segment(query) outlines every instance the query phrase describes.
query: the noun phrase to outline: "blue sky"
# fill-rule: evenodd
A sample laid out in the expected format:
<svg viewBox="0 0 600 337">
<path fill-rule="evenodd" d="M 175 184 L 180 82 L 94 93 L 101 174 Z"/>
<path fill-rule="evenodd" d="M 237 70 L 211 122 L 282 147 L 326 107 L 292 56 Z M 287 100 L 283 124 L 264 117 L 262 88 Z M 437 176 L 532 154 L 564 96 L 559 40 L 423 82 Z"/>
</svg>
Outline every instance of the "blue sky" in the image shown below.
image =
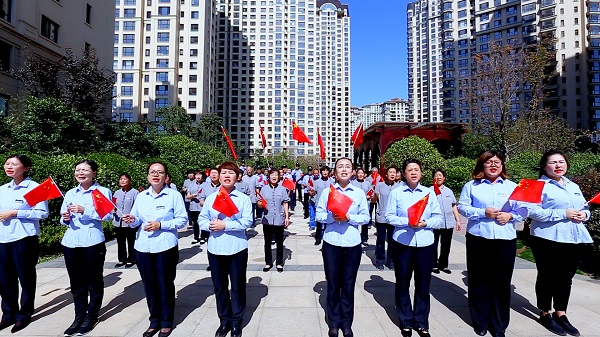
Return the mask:
<svg viewBox="0 0 600 337">
<path fill-rule="evenodd" d="M 393 97 L 408 98 L 407 89 L 408 85 L 407 68 L 406 21 L 406 12 L 407 0 L 341 0 L 349 6 L 351 21 L 351 106 L 361 106 L 376 102 L 382 102 Z"/>
</svg>

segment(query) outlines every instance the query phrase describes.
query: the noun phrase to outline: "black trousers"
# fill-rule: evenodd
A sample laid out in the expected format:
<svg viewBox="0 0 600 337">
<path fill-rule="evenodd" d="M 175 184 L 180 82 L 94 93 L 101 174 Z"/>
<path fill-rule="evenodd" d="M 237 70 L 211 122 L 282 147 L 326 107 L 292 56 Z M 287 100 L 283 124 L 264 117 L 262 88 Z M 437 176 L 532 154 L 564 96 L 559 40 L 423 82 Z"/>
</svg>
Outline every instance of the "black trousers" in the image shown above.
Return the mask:
<svg viewBox="0 0 600 337">
<path fill-rule="evenodd" d="M 391 246 L 393 242 L 392 236 L 395 228 L 394 226 L 386 223 L 382 223 L 376 222 L 375 224 L 377 232 L 375 252 L 376 265 L 379 266 L 386 264 L 391 267 L 393 266 L 393 260 L 391 252 Z M 387 257 L 386 254 L 385 246 L 387 241 L 388 248 Z"/>
<path fill-rule="evenodd" d="M 1 306 L 4 320 L 21 320 L 31 318 L 34 311 L 34 303 L 36 288 L 36 282 L 37 278 L 36 269 L 40 249 L 38 236 L 29 236 L 13 242 L 5 243 L 0 243 L 0 296 L 2 299 Z M 19 282 L 22 288 L 19 309 Z"/>
<path fill-rule="evenodd" d="M 246 275 L 248 256 L 248 249 L 245 249 L 233 255 L 216 255 L 208 252 L 208 258 L 211 269 L 211 277 L 213 282 L 216 300 L 218 316 L 222 325 L 228 325 L 234 327 L 241 327 L 246 308 Z M 229 283 L 231 280 L 231 292 L 229 289 Z"/>
<path fill-rule="evenodd" d="M 538 273 L 535 286 L 537 301 L 537 306 L 541 311 L 549 312 L 552 307 L 557 311 L 566 311 L 570 297 L 572 281 L 577 269 L 584 248 L 583 244 L 562 243 L 533 236 L 531 238 L 532 243 L 531 247 L 536 263 Z"/>
<path fill-rule="evenodd" d="M 309 217 L 309 208 L 308 210 L 309 204 L 309 197 L 308 193 L 304 193 L 303 199 L 302 199 L 304 211 L 304 217 L 307 218 Z"/>
<path fill-rule="evenodd" d="M 396 282 L 395 291 L 395 303 L 396 311 L 402 327 L 406 326 L 416 328 L 429 328 L 429 323 L 428 318 L 430 310 L 430 288 L 431 274 L 435 261 L 435 249 L 433 245 L 422 247 L 414 247 L 403 245 L 392 239 L 392 252 Z M 415 290 L 414 297 L 414 308 L 411 302 L 409 291 L 411 279 L 414 273 Z"/>
<path fill-rule="evenodd" d="M 178 245 L 165 251 L 157 253 L 148 253 L 136 251 L 138 269 L 143 282 L 148 306 L 150 314 L 150 329 L 173 328 L 175 300 L 175 287 L 174 282 L 176 275 L 176 268 L 179 258 L 179 254 Z"/>
<path fill-rule="evenodd" d="M 102 303 L 104 292 L 103 269 L 105 259 L 106 251 L 105 243 L 104 242 L 88 247 L 78 247 L 74 248 L 64 247 L 64 256 L 66 268 L 69 276 L 71 291 L 74 300 L 75 314 L 75 319 L 83 319 L 86 315 L 91 318 L 98 318 L 99 310 Z"/>
<path fill-rule="evenodd" d="M 468 300 L 474 330 L 488 330 L 493 334 L 503 334 L 508 326 L 510 317 L 511 283 L 516 254 L 516 240 L 487 239 L 467 233 L 466 238 Z"/>
<path fill-rule="evenodd" d="M 315 240 L 317 244 L 320 244 L 322 241 L 323 235 L 326 227 L 326 223 L 316 222 Z"/>
<path fill-rule="evenodd" d="M 330 328 L 351 328 L 353 322 L 354 312 L 354 296 L 356 280 L 361 258 L 362 250 L 360 244 L 352 247 L 346 247 L 334 246 L 324 241 L 322 249 L 322 253 L 324 264 L 324 268 L 327 285 L 326 310 L 327 323 Z"/>
<path fill-rule="evenodd" d="M 264 241 L 265 263 L 267 265 L 273 265 L 272 252 L 272 245 L 271 245 L 273 237 L 275 238 L 276 246 L 276 265 L 283 265 L 283 249 L 284 227 L 280 226 L 265 224 L 263 225 L 264 235 Z"/>
<path fill-rule="evenodd" d="M 122 227 L 114 227 L 118 248 L 118 261 L 123 263 L 130 262 L 135 263 L 136 261 L 134 246 L 136 235 L 138 228 L 133 228 L 126 226 Z"/>
<path fill-rule="evenodd" d="M 294 210 L 296 205 L 296 195 L 295 191 L 288 191 L 290 199 L 289 206 L 291 210 Z"/>
<path fill-rule="evenodd" d="M 371 224 L 366 224 L 361 226 L 361 240 L 364 244 L 365 243 L 368 241 L 368 233 L 369 225 Z"/>
<path fill-rule="evenodd" d="M 369 211 L 370 219 L 368 224 L 369 226 L 373 224 L 372 223 L 373 213 L 376 212 L 377 207 L 377 203 L 369 203 Z"/>
<path fill-rule="evenodd" d="M 200 230 L 198 222 L 198 216 L 199 218 L 200 211 L 189 211 L 189 221 L 192 226 L 193 230 L 193 235 L 195 240 L 199 240 L 200 236 Z"/>
<path fill-rule="evenodd" d="M 300 200 L 298 201 L 303 202 L 303 188 L 302 184 L 298 183 L 296 183 L 296 189 L 295 193 L 297 193 L 297 200 Z"/>
<path fill-rule="evenodd" d="M 436 255 L 437 261 L 436 268 L 443 269 L 448 267 L 449 259 L 449 255 L 452 241 L 452 237 L 454 229 L 452 228 L 447 229 L 434 229 L 434 234 L 436 251 Z M 438 242 L 440 246 L 438 256 Z"/>
</svg>

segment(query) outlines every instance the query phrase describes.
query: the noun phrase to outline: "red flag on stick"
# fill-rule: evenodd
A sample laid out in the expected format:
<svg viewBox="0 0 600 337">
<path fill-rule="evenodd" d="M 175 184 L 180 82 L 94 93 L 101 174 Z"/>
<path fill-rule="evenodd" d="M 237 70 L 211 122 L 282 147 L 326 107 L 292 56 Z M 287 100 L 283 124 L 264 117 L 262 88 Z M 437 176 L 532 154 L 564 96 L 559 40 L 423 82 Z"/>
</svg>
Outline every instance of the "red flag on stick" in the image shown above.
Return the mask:
<svg viewBox="0 0 600 337">
<path fill-rule="evenodd" d="M 433 184 L 433 188 L 436 195 L 437 197 L 437 195 L 441 195 L 441 191 L 438 185 L 435 181 L 435 180 L 434 178 Z"/>
<path fill-rule="evenodd" d="M 597 194 L 590 199 L 587 203 L 590 204 L 600 204 L 600 193 Z"/>
<path fill-rule="evenodd" d="M 366 193 L 366 197 L 369 198 L 373 196 L 374 195 L 374 191 L 375 190 L 371 189 Z"/>
<path fill-rule="evenodd" d="M 320 129 L 318 128 L 317 127 L 318 143 L 320 150 L 320 156 L 321 160 L 324 160 L 326 157 L 325 147 L 323 141 L 322 137 L 320 133 Z"/>
<path fill-rule="evenodd" d="M 292 138 L 300 143 L 304 142 L 307 143 L 312 144 L 312 142 L 300 127 L 294 122 L 292 122 Z"/>
<path fill-rule="evenodd" d="M 349 209 L 353 202 L 352 199 L 336 189 L 333 185 L 330 185 L 327 205 L 327 209 L 339 217 L 346 217 Z"/>
<path fill-rule="evenodd" d="M 374 186 L 379 182 L 383 182 L 383 178 L 376 172 L 373 172 L 371 175 L 372 181 L 372 185 Z"/>
<path fill-rule="evenodd" d="M 512 193 L 508 199 L 511 200 L 532 203 L 542 203 L 542 193 L 545 183 L 542 181 L 526 179 L 522 179 Z"/>
<path fill-rule="evenodd" d="M 429 198 L 429 194 L 427 194 L 427 195 L 408 208 L 408 217 L 409 225 L 415 227 L 413 226 L 417 226 L 421 218 L 428 203 Z"/>
<path fill-rule="evenodd" d="M 263 149 L 265 149 L 267 146 L 267 141 L 264 132 L 263 127 L 259 124 L 260 133 L 262 144 Z"/>
<path fill-rule="evenodd" d="M 222 125 L 221 128 L 221 129 L 230 150 L 232 154 L 234 160 L 237 160 L 237 154 L 236 154 L 234 146 L 226 131 Z"/>
<path fill-rule="evenodd" d="M 93 204 L 96 211 L 102 220 L 105 216 L 113 211 L 117 206 L 110 200 L 100 191 L 100 190 L 96 189 L 91 192 L 92 194 Z"/>
<path fill-rule="evenodd" d="M 353 143 L 354 148 L 357 148 L 363 142 L 364 138 L 364 132 L 363 123 L 361 122 L 355 130 L 351 138 L 351 143 Z"/>
<path fill-rule="evenodd" d="M 314 184 L 313 179 L 309 179 L 308 183 L 310 185 L 308 186 L 314 187 Z"/>
<path fill-rule="evenodd" d="M 259 193 L 261 192 L 257 192 L 257 196 L 262 205 L 261 207 L 266 210 L 268 210 L 267 205 L 267 203 L 263 196 Z"/>
<path fill-rule="evenodd" d="M 64 196 L 56 184 L 50 176 L 43 182 L 24 195 L 24 198 L 30 207 L 32 207 L 40 202 L 41 202 Z"/>
<path fill-rule="evenodd" d="M 218 211 L 228 217 L 231 217 L 239 212 L 239 211 L 226 189 L 222 185 L 218 191 L 214 202 L 212 206 L 214 210 Z"/>
<path fill-rule="evenodd" d="M 295 189 L 295 184 L 292 179 L 286 178 L 284 180 L 283 178 L 282 185 L 283 187 L 292 191 Z"/>
</svg>

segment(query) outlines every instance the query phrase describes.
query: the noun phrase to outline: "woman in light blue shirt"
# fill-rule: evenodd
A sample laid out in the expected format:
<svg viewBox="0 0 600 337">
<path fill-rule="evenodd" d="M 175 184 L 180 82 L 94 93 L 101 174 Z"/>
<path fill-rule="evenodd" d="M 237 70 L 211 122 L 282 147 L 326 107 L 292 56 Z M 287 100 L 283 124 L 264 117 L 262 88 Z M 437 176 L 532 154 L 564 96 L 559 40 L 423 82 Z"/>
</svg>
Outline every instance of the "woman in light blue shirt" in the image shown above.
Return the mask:
<svg viewBox="0 0 600 337">
<path fill-rule="evenodd" d="M 136 252 L 137 265 L 143 282 L 150 314 L 150 327 L 143 333 L 143 337 L 150 337 L 158 333 L 158 337 L 166 337 L 171 334 L 173 326 L 175 299 L 175 289 L 174 282 L 176 275 L 176 266 L 179 260 L 178 241 L 178 229 L 184 228 L 188 220 L 183 198 L 179 192 L 170 188 L 165 182 L 168 171 L 167 165 L 160 162 L 154 162 L 148 166 L 148 180 L 150 187 L 138 195 L 130 214 L 124 215 L 122 219 L 132 227 L 139 227 L 134 247 Z"/>
<path fill-rule="evenodd" d="M 510 319 L 511 280 L 516 256 L 516 237 L 515 222 L 522 221 L 527 215 L 527 208 L 523 204 L 507 200 L 517 185 L 508 179 L 503 155 L 495 151 L 485 151 L 478 159 L 472 173 L 472 180 L 464 185 L 458 203 L 458 212 L 468 219 L 466 241 L 468 284 L 468 298 L 473 327 L 477 335 L 483 336 L 489 331 L 492 336 L 504 336 Z"/>
<path fill-rule="evenodd" d="M 354 315 L 354 293 L 356 280 L 362 252 L 359 226 L 369 223 L 369 215 L 367 201 L 364 191 L 350 183 L 353 167 L 351 160 L 347 158 L 342 158 L 337 160 L 334 166 L 334 175 L 337 181 L 333 186 L 338 192 L 348 196 L 352 199 L 352 203 L 346 215 L 341 217 L 328 210 L 328 203 L 330 188 L 325 188 L 319 198 L 316 209 L 316 220 L 326 225 L 324 234 L 322 251 L 325 275 L 327 284 L 326 311 L 327 323 L 329 327 L 328 337 L 336 337 L 341 329 L 344 336 L 349 337 L 354 336 L 351 329 Z"/>
<path fill-rule="evenodd" d="M 264 233 L 265 266 L 262 270 L 265 272 L 269 271 L 273 266 L 271 243 L 273 236 L 276 243 L 276 267 L 278 272 L 283 272 L 283 251 L 284 229 L 289 226 L 289 195 L 288 190 L 279 184 L 280 174 L 278 170 L 272 170 L 269 175 L 268 184 L 261 188 L 260 195 L 266 200 L 257 202 L 257 207 L 263 207 L 263 202 L 266 203 L 267 209 L 263 211 L 262 222 Z"/>
<path fill-rule="evenodd" d="M 0 186 L 0 296 L 2 300 L 2 320 L 0 324 L 0 330 L 4 329 L 13 324 L 12 333 L 22 330 L 29 325 L 34 309 L 34 303 L 36 288 L 36 266 L 39 255 L 39 221 L 48 216 L 48 207 L 47 202 L 40 202 L 32 207 L 28 205 L 23 196 L 39 185 L 28 177 L 32 164 L 31 160 L 26 155 L 14 155 L 7 158 L 4 164 L 4 170 L 7 176 L 13 179 L 8 183 Z M 21 287 L 21 296 L 19 302 L 19 283 Z"/>
<path fill-rule="evenodd" d="M 231 199 L 236 206 L 239 212 L 229 217 L 214 209 L 215 201 L 220 192 L 216 191 L 206 197 L 199 219 L 199 225 L 202 230 L 210 232 L 207 246 L 209 263 L 217 305 L 217 311 L 220 321 L 220 325 L 216 332 L 215 337 L 225 337 L 231 330 L 231 337 L 242 337 L 242 321 L 246 308 L 246 274 L 248 255 L 248 244 L 245 230 L 253 226 L 252 204 L 250 198 L 242 192 L 235 189 L 235 184 L 241 172 L 236 164 L 232 162 L 225 162 L 218 167 L 220 185 L 228 192 Z M 228 288 L 229 280 L 231 281 L 231 293 Z"/>
<path fill-rule="evenodd" d="M 395 226 L 391 251 L 395 269 L 396 284 L 395 295 L 396 310 L 401 324 L 401 336 L 411 336 L 413 328 L 421 337 L 430 336 L 428 319 L 430 308 L 430 286 L 431 274 L 435 261 L 435 250 L 433 229 L 441 226 L 443 218 L 435 193 L 419 183 L 422 177 L 421 162 L 415 159 L 408 159 L 403 164 L 403 184 L 390 192 L 385 211 L 385 218 L 389 224 Z M 417 223 L 409 223 L 409 208 L 429 195 L 423 214 Z M 415 279 L 414 310 L 411 303 L 409 291 L 410 281 L 414 272 Z"/>
<path fill-rule="evenodd" d="M 585 245 L 594 242 L 583 222 L 591 217 L 584 198 L 578 185 L 565 177 L 569 167 L 568 160 L 563 152 L 552 150 L 545 153 L 540 160 L 540 181 L 545 182 L 541 205 L 529 204 L 529 216 L 532 220 L 530 227 L 532 246 L 538 272 L 535 289 L 537 300 L 537 307 L 541 310 L 540 323 L 552 332 L 561 335 L 567 334 L 576 336 L 580 333 L 568 320 L 566 314 L 571 289 L 572 279 L 576 272 Z M 554 307 L 554 313 L 550 312 Z"/>
<path fill-rule="evenodd" d="M 99 190 L 109 201 L 113 197 L 110 190 L 97 184 L 94 180 L 98 170 L 98 164 L 92 160 L 86 159 L 76 163 L 74 175 L 78 185 L 66 193 L 60 211 L 62 215 L 61 224 L 66 225 L 67 229 L 61 243 L 64 247 L 64 258 L 70 281 L 71 292 L 74 299 L 75 319 L 71 326 L 65 331 L 64 336 L 70 336 L 77 334 L 85 335 L 94 328 L 98 321 L 99 310 L 101 306 L 104 292 L 103 272 L 106 250 L 102 222 L 111 221 L 113 216 L 112 211 L 101 218 L 94 207 L 92 191 Z"/>
</svg>

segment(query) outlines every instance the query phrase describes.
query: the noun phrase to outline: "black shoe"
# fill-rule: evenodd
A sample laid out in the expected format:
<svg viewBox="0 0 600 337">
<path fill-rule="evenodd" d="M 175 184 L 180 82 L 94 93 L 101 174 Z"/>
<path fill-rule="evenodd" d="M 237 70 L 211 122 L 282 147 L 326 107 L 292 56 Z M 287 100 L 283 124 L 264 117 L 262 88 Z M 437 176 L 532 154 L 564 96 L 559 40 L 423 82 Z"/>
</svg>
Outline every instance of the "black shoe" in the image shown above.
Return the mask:
<svg viewBox="0 0 600 337">
<path fill-rule="evenodd" d="M 277 271 L 281 273 L 284 270 L 283 265 L 277 265 L 276 267 Z"/>
<path fill-rule="evenodd" d="M 131 262 L 127 262 L 125 266 L 125 268 L 129 268 L 133 267 L 136 263 L 135 261 Z"/>
<path fill-rule="evenodd" d="M 394 265 L 390 263 L 388 263 L 384 265 L 389 269 L 393 271 L 394 269 Z"/>
<path fill-rule="evenodd" d="M 199 245 L 202 245 L 206 243 L 206 240 L 204 239 L 200 239 L 199 243 L 201 244 Z"/>
<path fill-rule="evenodd" d="M 401 336 L 405 337 L 409 337 L 412 336 L 412 328 L 409 326 L 405 326 L 401 328 Z"/>
<path fill-rule="evenodd" d="M 215 334 L 215 337 L 226 337 L 229 332 L 231 329 L 229 325 L 221 325 L 217 330 Z"/>
<path fill-rule="evenodd" d="M 126 263 L 124 262 L 120 262 L 116 263 L 114 267 L 117 268 L 124 266 L 125 266 Z"/>
<path fill-rule="evenodd" d="M 14 319 L 4 319 L 4 317 L 0 323 L 0 330 L 2 330 L 16 323 Z"/>
<path fill-rule="evenodd" d="M 142 337 L 151 337 L 158 333 L 159 331 L 159 329 L 158 328 L 154 329 L 149 328 L 143 333 Z"/>
<path fill-rule="evenodd" d="M 317 246 L 321 245 L 322 241 L 315 241 L 314 245 Z"/>
<path fill-rule="evenodd" d="M 435 266 L 432 270 L 433 273 L 438 274 L 440 273 L 439 269 L 436 267 Z"/>
<path fill-rule="evenodd" d="M 558 316 L 554 313 L 554 319 L 566 333 L 572 336 L 580 336 L 580 332 L 569 322 L 566 315 Z"/>
<path fill-rule="evenodd" d="M 474 329 L 474 332 L 479 336 L 485 336 L 487 334 L 487 330 L 485 329 L 478 330 Z"/>
<path fill-rule="evenodd" d="M 429 333 L 428 329 L 424 328 L 418 328 L 416 329 L 415 329 L 417 333 L 420 337 L 431 337 L 430 333 Z"/>
<path fill-rule="evenodd" d="M 194 239 L 191 243 L 191 244 L 195 244 L 200 243 L 200 240 L 198 239 Z"/>
<path fill-rule="evenodd" d="M 242 335 L 242 328 L 240 326 L 236 326 L 231 328 L 231 337 L 241 337 Z"/>
<path fill-rule="evenodd" d="M 370 244 L 366 241 L 361 242 L 362 245 L 366 247 L 370 246 L 368 245 Z"/>
<path fill-rule="evenodd" d="M 158 337 L 169 337 L 167 336 L 171 335 L 173 329 L 171 328 L 169 328 L 169 330 L 164 332 L 163 333 L 162 328 L 158 335 Z"/>
<path fill-rule="evenodd" d="M 305 215 L 304 218 L 305 219 L 309 218 L 309 216 L 307 215 Z"/>
<path fill-rule="evenodd" d="M 328 337 L 338 337 L 338 335 L 339 329 L 337 328 L 329 328 L 328 333 Z"/>
<path fill-rule="evenodd" d="M 345 328 L 347 329 L 342 329 L 343 336 L 346 337 L 353 337 L 353 330 L 352 332 L 351 328 Z"/>
<path fill-rule="evenodd" d="M 64 332 L 64 336 L 69 337 L 67 336 L 72 336 L 76 334 L 81 326 L 84 320 L 81 318 L 75 318 L 75 319 L 70 327 Z"/>
<path fill-rule="evenodd" d="M 16 322 L 12 329 L 11 328 L 11 333 L 15 333 L 24 329 L 31 323 L 31 318 L 27 318 L 20 320 L 16 321 Z"/>
<path fill-rule="evenodd" d="M 539 317 L 539 323 L 552 333 L 562 336 L 566 336 L 567 334 L 563 328 L 556 322 L 551 314 L 546 314 Z"/>
<path fill-rule="evenodd" d="M 94 318 L 86 317 L 77 332 L 77 336 L 83 336 L 87 334 L 92 331 L 98 322 L 98 318 Z"/>
<path fill-rule="evenodd" d="M 263 267 L 263 272 L 267 272 L 274 266 L 271 264 L 267 264 L 269 265 L 265 265 L 265 267 Z"/>
<path fill-rule="evenodd" d="M 452 273 L 450 269 L 446 267 L 445 269 L 444 267 L 441 271 L 447 274 L 451 274 Z"/>
<path fill-rule="evenodd" d="M 384 265 L 376 265 L 376 269 L 380 270 L 384 270 Z"/>
<path fill-rule="evenodd" d="M 206 269 L 206 271 L 211 271 L 211 267 L 209 264 Z"/>
</svg>

